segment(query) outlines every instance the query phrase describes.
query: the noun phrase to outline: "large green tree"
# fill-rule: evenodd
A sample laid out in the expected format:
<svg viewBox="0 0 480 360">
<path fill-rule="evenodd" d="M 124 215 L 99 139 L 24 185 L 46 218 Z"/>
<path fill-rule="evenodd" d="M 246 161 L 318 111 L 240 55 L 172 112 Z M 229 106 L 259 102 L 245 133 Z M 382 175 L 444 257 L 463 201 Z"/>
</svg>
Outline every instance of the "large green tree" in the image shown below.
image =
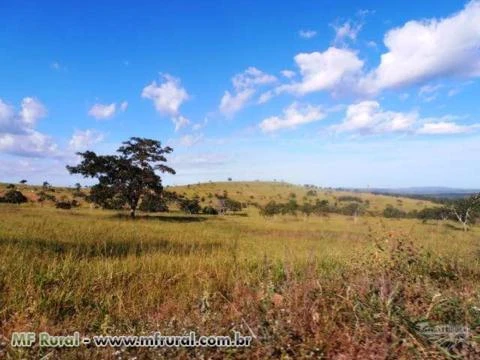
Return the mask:
<svg viewBox="0 0 480 360">
<path fill-rule="evenodd" d="M 90 199 L 101 206 L 107 206 L 112 203 L 129 205 L 131 217 L 135 217 L 135 213 L 140 200 L 147 193 L 161 194 L 163 190 L 161 178 L 157 172 L 175 174 L 174 169 L 163 164 L 168 161 L 165 156 L 174 150 L 170 147 L 162 147 L 160 141 L 144 138 L 132 137 L 119 148 L 116 155 L 97 155 L 93 150 L 77 154 L 83 158 L 80 164 L 75 166 L 67 166 L 68 171 L 72 174 L 80 174 L 84 176 L 98 179 L 98 184 L 91 187 Z"/>
</svg>

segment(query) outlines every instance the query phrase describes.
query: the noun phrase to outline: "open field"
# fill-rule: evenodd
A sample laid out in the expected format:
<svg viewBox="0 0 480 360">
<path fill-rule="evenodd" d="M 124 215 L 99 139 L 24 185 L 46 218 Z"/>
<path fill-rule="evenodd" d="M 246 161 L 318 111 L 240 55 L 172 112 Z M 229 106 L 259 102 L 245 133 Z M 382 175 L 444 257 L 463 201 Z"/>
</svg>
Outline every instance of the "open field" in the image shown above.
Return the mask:
<svg viewBox="0 0 480 360">
<path fill-rule="evenodd" d="M 174 211 L 166 214 L 141 214 L 137 220 L 130 220 L 122 213 L 82 207 L 72 210 L 61 210 L 29 203 L 22 206 L 0 204 L 0 334 L 4 334 L 1 354 L 8 358 L 23 358 L 47 355 L 51 358 L 151 358 L 166 357 L 195 358 L 201 356 L 216 358 L 332 358 L 336 359 L 395 358 L 448 358 L 448 344 L 433 341 L 418 332 L 416 323 L 465 325 L 474 331 L 480 326 L 480 228 L 464 233 L 456 223 L 431 221 L 426 223 L 413 219 L 392 220 L 376 216 L 364 216 L 354 221 L 351 217 L 333 214 L 326 216 L 280 216 L 264 219 L 252 205 L 239 214 L 222 216 L 186 215 Z M 112 335 L 161 333 L 169 335 L 182 335 L 191 330 L 203 335 L 229 335 L 235 330 L 254 337 L 252 346 L 244 349 L 102 349 L 88 348 L 55 350 L 51 348 L 15 349 L 5 344 L 13 331 L 47 331 L 52 334 L 68 334 L 78 331 L 83 335 L 106 334 Z M 226 190 L 232 198 L 245 202 L 252 197 L 264 203 L 278 194 L 285 200 L 293 191 L 300 200 L 305 189 L 284 184 L 218 183 L 173 188 L 177 191 L 208 198 L 208 194 Z M 473 336 L 451 350 L 472 359 L 480 356 L 478 337 Z M 356 193 L 381 210 L 387 203 L 397 204 L 398 198 Z M 410 209 L 423 206 L 417 200 L 401 199 L 404 206 Z M 319 191 L 319 196 L 338 197 L 339 193 Z"/>
</svg>

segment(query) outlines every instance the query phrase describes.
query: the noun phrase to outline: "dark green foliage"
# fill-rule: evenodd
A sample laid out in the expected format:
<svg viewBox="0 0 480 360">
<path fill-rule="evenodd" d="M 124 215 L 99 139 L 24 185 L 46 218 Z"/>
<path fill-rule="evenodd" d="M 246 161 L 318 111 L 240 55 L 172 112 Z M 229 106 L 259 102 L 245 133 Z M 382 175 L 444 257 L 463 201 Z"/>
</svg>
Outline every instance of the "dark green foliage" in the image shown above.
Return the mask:
<svg viewBox="0 0 480 360">
<path fill-rule="evenodd" d="M 311 197 L 317 196 L 317 191 L 312 189 L 310 190 L 308 190 L 306 194 L 306 196 L 313 196 Z"/>
<path fill-rule="evenodd" d="M 343 195 L 345 196 L 339 196 L 337 199 L 338 201 L 343 202 L 349 201 L 353 202 L 357 202 L 362 203 L 363 201 L 360 197 L 347 195 Z"/>
<path fill-rule="evenodd" d="M 25 203 L 29 200 L 21 193 L 21 192 L 14 189 L 10 189 L 12 190 L 7 191 L 4 196 L 0 198 L 0 202 L 16 204 Z"/>
<path fill-rule="evenodd" d="M 411 217 L 415 217 L 419 219 L 426 220 L 445 220 L 451 217 L 451 213 L 450 210 L 444 207 L 436 207 L 432 208 L 425 208 L 415 213 L 411 212 Z"/>
<path fill-rule="evenodd" d="M 339 213 L 349 216 L 356 216 L 361 215 L 365 213 L 365 206 L 357 202 L 353 202 L 346 205 L 339 209 Z"/>
<path fill-rule="evenodd" d="M 272 200 L 263 207 L 260 211 L 263 216 L 272 216 L 281 213 L 281 204 L 277 204 L 274 200 Z"/>
<path fill-rule="evenodd" d="M 148 193 L 143 196 L 143 197 L 139 207 L 139 210 L 146 212 L 168 212 L 168 207 L 166 202 L 163 196 L 153 193 Z"/>
<path fill-rule="evenodd" d="M 230 211 L 236 212 L 237 211 L 241 211 L 242 207 L 242 204 L 238 201 L 229 198 L 225 198 L 223 201 L 223 203 L 226 209 Z"/>
<path fill-rule="evenodd" d="M 79 205 L 77 201 L 76 200 L 68 201 L 64 200 L 66 201 L 60 201 L 56 202 L 55 207 L 59 209 L 63 209 L 67 210 L 78 206 Z"/>
<path fill-rule="evenodd" d="M 71 174 L 80 174 L 86 177 L 97 178 L 99 182 L 91 188 L 90 199 L 103 207 L 125 205 L 129 206 L 133 218 L 141 197 L 147 193 L 155 193 L 160 194 L 163 190 L 161 179 L 155 171 L 166 172 L 176 174 L 173 169 L 163 164 L 167 160 L 164 155 L 170 153 L 174 150 L 169 147 L 162 148 L 160 141 L 142 138 L 133 137 L 117 150 L 118 155 L 109 155 L 101 156 L 89 150 L 83 153 L 78 153 L 83 159 L 79 165 L 66 167 Z"/>
<path fill-rule="evenodd" d="M 200 213 L 201 209 L 201 207 L 197 199 L 188 199 L 184 198 L 186 199 L 181 199 L 179 202 L 180 209 L 184 212 L 188 214 L 196 214 Z"/>
<path fill-rule="evenodd" d="M 203 208 L 202 213 L 208 215 L 218 215 L 218 213 L 217 209 L 214 208 L 210 206 L 208 206 Z"/>
<path fill-rule="evenodd" d="M 39 195 L 38 202 L 51 201 L 55 202 L 56 201 L 56 197 L 53 195 L 47 193 L 43 190 L 37 193 L 38 197 Z"/>
<path fill-rule="evenodd" d="M 383 212 L 383 216 L 387 218 L 404 218 L 407 216 L 406 212 L 394 207 L 391 205 L 387 205 L 384 210 Z"/>
</svg>

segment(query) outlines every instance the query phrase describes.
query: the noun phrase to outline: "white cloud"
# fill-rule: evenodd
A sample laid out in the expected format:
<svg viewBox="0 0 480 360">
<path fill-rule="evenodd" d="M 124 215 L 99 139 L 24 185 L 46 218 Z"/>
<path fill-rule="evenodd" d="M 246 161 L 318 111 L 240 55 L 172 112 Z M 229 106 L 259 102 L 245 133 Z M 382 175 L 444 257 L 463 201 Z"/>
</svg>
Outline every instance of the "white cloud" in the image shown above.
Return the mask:
<svg viewBox="0 0 480 360">
<path fill-rule="evenodd" d="M 168 74 L 162 74 L 162 82 L 158 83 L 155 81 L 145 87 L 142 92 L 142 97 L 152 100 L 156 109 L 160 114 L 170 116 L 175 126 L 176 131 L 184 126 L 188 125 L 189 121 L 185 117 L 180 114 L 180 108 L 183 103 L 189 99 L 189 95 L 181 84 L 181 80 Z"/>
<path fill-rule="evenodd" d="M 271 91 L 267 91 L 261 94 L 258 100 L 258 104 L 263 104 L 269 101 L 274 96 L 274 92 L 270 90 Z"/>
<path fill-rule="evenodd" d="M 196 123 L 192 126 L 192 130 L 196 131 L 201 129 L 205 127 L 208 123 L 208 117 L 205 117 L 203 121 L 204 122 Z"/>
<path fill-rule="evenodd" d="M 178 115 L 180 107 L 185 101 L 189 99 L 189 96 L 186 90 L 182 87 L 179 79 L 167 74 L 162 74 L 163 82 L 159 83 L 159 84 L 155 81 L 145 87 L 142 92 L 142 97 L 152 100 L 157 111 L 162 114 L 172 116 Z"/>
<path fill-rule="evenodd" d="M 402 132 L 411 131 L 418 119 L 418 114 L 415 112 L 406 113 L 390 111 L 386 111 L 381 108 L 379 103 L 375 101 L 364 101 L 348 106 L 345 117 L 342 123 L 333 127 L 336 131 L 343 132 L 356 132 L 362 134 L 369 134 L 393 132 Z"/>
<path fill-rule="evenodd" d="M 244 108 L 247 103 L 255 93 L 255 89 L 246 89 L 235 94 L 230 93 L 230 92 L 226 90 L 221 100 L 219 108 L 222 113 L 227 116 L 233 116 L 237 112 Z"/>
<path fill-rule="evenodd" d="M 282 85 L 277 88 L 279 92 L 291 92 L 302 95 L 312 92 L 324 90 L 331 90 L 335 91 L 342 87 L 352 82 L 360 73 L 364 63 L 359 59 L 354 51 L 347 49 L 343 49 L 331 47 L 323 52 L 301 53 L 295 56 L 295 61 L 300 70 L 302 77 L 302 81 L 290 84 Z"/>
<path fill-rule="evenodd" d="M 115 102 L 110 104 L 95 104 L 89 109 L 88 114 L 89 115 L 97 119 L 106 119 L 110 118 L 114 116 L 116 111 L 116 106 Z"/>
<path fill-rule="evenodd" d="M 480 127 L 480 124 L 470 125 L 469 126 L 465 125 L 460 125 L 454 122 L 441 121 L 439 122 L 428 122 L 424 124 L 421 128 L 417 130 L 417 134 L 441 135 L 450 134 L 459 134 L 471 132 Z"/>
<path fill-rule="evenodd" d="M 120 111 L 124 112 L 126 111 L 128 107 L 128 102 L 126 101 L 122 101 L 124 102 L 120 103 L 120 107 L 119 105 Z"/>
<path fill-rule="evenodd" d="M 254 67 L 249 67 L 242 73 L 235 75 L 232 79 L 232 83 L 234 88 L 234 92 L 226 91 L 221 99 L 219 107 L 220 112 L 227 116 L 232 116 L 237 112 L 244 108 L 256 92 L 259 87 L 276 82 L 278 80 L 275 76 L 267 74 Z"/>
<path fill-rule="evenodd" d="M 55 155 L 57 150 L 57 146 L 50 137 L 35 130 L 29 130 L 22 134 L 0 133 L 0 152 L 3 152 L 16 155 L 30 157 L 45 157 L 51 155 Z"/>
<path fill-rule="evenodd" d="M 186 147 L 190 147 L 200 142 L 203 138 L 203 134 L 187 134 L 180 138 L 179 143 L 181 145 Z"/>
<path fill-rule="evenodd" d="M 281 73 L 281 75 L 288 79 L 294 78 L 293 77 L 297 74 L 294 71 L 290 70 L 283 70 L 279 73 Z"/>
<path fill-rule="evenodd" d="M 382 55 L 379 66 L 369 74 L 363 81 L 362 88 L 367 92 L 375 92 L 387 88 L 394 88 L 421 83 L 431 80 L 444 77 L 480 77 L 480 54 L 478 50 L 480 46 L 480 1 L 474 1 L 468 3 L 463 10 L 446 18 L 415 21 L 410 21 L 401 27 L 390 30 L 384 37 L 384 42 L 389 51 Z"/>
<path fill-rule="evenodd" d="M 275 82 L 277 80 L 275 76 L 267 74 L 254 67 L 249 67 L 242 73 L 236 75 L 232 78 L 232 82 L 235 90 L 240 91 L 253 88 L 259 85 L 263 85 Z"/>
<path fill-rule="evenodd" d="M 174 123 L 175 127 L 175 131 L 177 131 L 184 127 L 189 125 L 190 123 L 190 121 L 185 117 L 181 115 L 179 115 L 172 118 L 172 122 Z"/>
<path fill-rule="evenodd" d="M 441 84 L 434 85 L 428 84 L 421 87 L 420 88 L 418 93 L 420 97 L 423 101 L 428 102 L 430 102 L 436 99 L 438 95 L 438 91 L 443 87 Z"/>
<path fill-rule="evenodd" d="M 96 130 L 88 129 L 83 131 L 77 130 L 73 134 L 69 142 L 69 147 L 73 150 L 77 151 L 84 150 L 93 145 L 103 140 L 104 135 Z"/>
<path fill-rule="evenodd" d="M 21 103 L 21 109 L 17 114 L 14 108 L 0 99 L 0 152 L 23 156 L 41 157 L 55 154 L 57 149 L 56 145 L 50 137 L 39 132 L 34 129 L 39 119 L 43 118 L 47 115 L 47 111 L 44 105 L 37 99 L 30 97 L 25 97 Z"/>
<path fill-rule="evenodd" d="M 356 23 L 351 21 L 347 21 L 342 24 L 338 25 L 332 25 L 335 31 L 335 38 L 334 42 L 341 44 L 348 40 L 355 41 L 359 32 L 362 28 L 363 25 L 360 23 Z"/>
<path fill-rule="evenodd" d="M 283 116 L 275 116 L 264 119 L 258 126 L 265 132 L 273 132 L 281 129 L 294 128 L 301 125 L 325 119 L 326 115 L 319 106 L 301 105 L 297 103 L 290 104 L 290 106 L 283 110 Z"/>
<path fill-rule="evenodd" d="M 300 30 L 299 32 L 299 36 L 303 38 L 309 39 L 315 37 L 317 34 L 317 32 L 313 30 Z"/>
</svg>

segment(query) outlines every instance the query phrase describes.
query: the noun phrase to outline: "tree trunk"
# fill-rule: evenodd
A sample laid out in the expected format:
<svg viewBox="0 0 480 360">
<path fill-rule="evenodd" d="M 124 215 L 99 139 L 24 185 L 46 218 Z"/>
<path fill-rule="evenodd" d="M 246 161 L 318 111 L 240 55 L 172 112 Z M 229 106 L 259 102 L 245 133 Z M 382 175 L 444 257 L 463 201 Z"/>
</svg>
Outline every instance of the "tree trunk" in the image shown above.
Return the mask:
<svg viewBox="0 0 480 360">
<path fill-rule="evenodd" d="M 133 220 L 135 217 L 135 209 L 132 208 L 130 211 L 130 216 Z"/>
</svg>

